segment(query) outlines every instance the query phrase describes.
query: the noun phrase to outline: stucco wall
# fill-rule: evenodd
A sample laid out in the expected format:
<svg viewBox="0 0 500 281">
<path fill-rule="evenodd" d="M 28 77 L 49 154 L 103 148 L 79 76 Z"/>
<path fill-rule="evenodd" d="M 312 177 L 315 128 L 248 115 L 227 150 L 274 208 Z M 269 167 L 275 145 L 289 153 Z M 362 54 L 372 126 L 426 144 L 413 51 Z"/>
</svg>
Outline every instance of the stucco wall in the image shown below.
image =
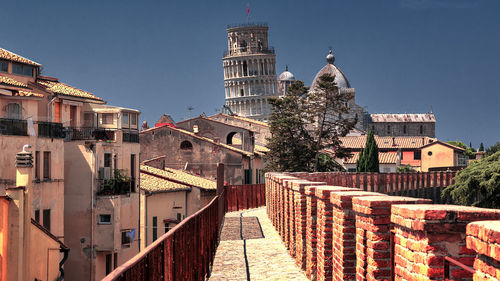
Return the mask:
<svg viewBox="0 0 500 281">
<path fill-rule="evenodd" d="M 31 247 L 29 259 L 30 271 L 29 280 L 55 280 L 59 275 L 59 263 L 63 255 L 59 252 L 60 244 L 51 238 L 44 232 L 36 226 L 31 225 L 31 231 L 30 235 L 31 243 Z"/>
<path fill-rule="evenodd" d="M 455 161 L 454 152 L 452 148 L 436 143 L 436 144 L 422 148 L 422 171 L 427 172 L 429 168 L 436 167 L 447 167 L 454 166 Z M 433 155 L 428 155 L 430 151 Z"/>
<path fill-rule="evenodd" d="M 242 120 L 219 114 L 212 116 L 208 118 L 240 127 L 246 128 L 255 132 L 256 132 L 255 137 L 255 143 L 261 145 L 265 145 L 267 142 L 266 138 L 270 138 L 271 136 L 269 129 L 269 127 L 251 122 Z"/>
</svg>

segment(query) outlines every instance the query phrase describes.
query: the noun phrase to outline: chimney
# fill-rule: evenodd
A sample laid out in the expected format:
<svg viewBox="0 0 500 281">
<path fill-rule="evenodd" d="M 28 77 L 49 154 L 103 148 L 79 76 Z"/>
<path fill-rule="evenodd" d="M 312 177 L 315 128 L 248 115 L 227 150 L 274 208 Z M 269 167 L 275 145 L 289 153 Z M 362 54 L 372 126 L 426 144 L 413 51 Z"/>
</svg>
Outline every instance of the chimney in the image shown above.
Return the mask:
<svg viewBox="0 0 500 281">
<path fill-rule="evenodd" d="M 199 131 L 198 125 L 194 125 L 193 127 L 193 131 L 196 135 L 197 133 L 198 135 Z"/>
<path fill-rule="evenodd" d="M 8 260 L 8 280 L 28 280 L 30 273 L 30 264 L 29 264 L 31 224 L 31 194 L 33 160 L 32 153 L 25 150 L 32 147 L 29 145 L 25 145 L 22 152 L 17 153 L 16 158 L 16 187 L 6 189 L 6 194 L 11 198 L 15 209 L 12 213 L 9 210 L 9 226 L 8 243 L 11 248 L 8 252 L 18 259 Z"/>
</svg>

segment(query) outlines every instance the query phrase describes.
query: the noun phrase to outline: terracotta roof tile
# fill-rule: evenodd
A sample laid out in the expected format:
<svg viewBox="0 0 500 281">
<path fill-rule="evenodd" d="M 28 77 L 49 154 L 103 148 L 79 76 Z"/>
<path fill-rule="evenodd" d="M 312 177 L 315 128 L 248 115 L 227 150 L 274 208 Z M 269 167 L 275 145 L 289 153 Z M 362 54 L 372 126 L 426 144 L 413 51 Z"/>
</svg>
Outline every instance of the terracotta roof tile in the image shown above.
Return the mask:
<svg viewBox="0 0 500 281">
<path fill-rule="evenodd" d="M 394 137 L 394 145 L 393 142 L 393 137 L 383 137 L 375 136 L 375 140 L 379 149 L 389 149 L 408 148 L 406 149 L 415 148 L 419 148 L 423 146 L 436 141 L 436 138 L 424 137 Z M 360 149 L 365 147 L 367 135 L 363 135 L 361 136 L 351 136 L 341 137 L 340 139 L 342 142 L 342 146 L 349 149 Z"/>
<path fill-rule="evenodd" d="M 39 80 L 38 83 L 44 86 L 49 90 L 52 92 L 65 95 L 78 97 L 96 100 L 100 101 L 104 101 L 102 99 L 90 93 L 77 88 L 73 87 L 61 82 L 50 81 L 46 80 Z"/>
<path fill-rule="evenodd" d="M 155 168 L 145 165 L 141 165 L 141 172 L 151 173 L 163 178 L 172 180 L 173 181 L 188 186 L 192 186 L 197 187 L 203 189 L 216 190 L 217 186 L 216 182 L 212 180 L 207 179 L 197 176 L 191 174 L 180 170 L 170 168 L 166 168 L 163 170 Z M 145 173 L 141 173 L 141 176 Z"/>
<path fill-rule="evenodd" d="M 140 185 L 141 189 L 153 192 L 158 191 L 176 191 L 189 190 L 190 188 L 189 186 L 182 184 L 170 181 L 163 178 L 144 173 L 141 172 L 140 179 Z"/>
<path fill-rule="evenodd" d="M 31 65 L 36 66 L 40 66 L 42 65 L 38 63 L 28 59 L 9 51 L 2 48 L 0 48 L 0 58 L 17 62 Z"/>
<path fill-rule="evenodd" d="M 29 88 L 28 85 L 22 82 L 20 82 L 11 78 L 5 76 L 1 76 L 0 74 L 0 84 L 3 84 L 11 86 L 26 88 Z"/>
<path fill-rule="evenodd" d="M 29 97 L 38 97 L 42 98 L 45 96 L 42 94 L 36 93 L 31 91 L 27 91 L 21 90 L 16 94 L 16 96 Z"/>
<path fill-rule="evenodd" d="M 379 163 L 382 164 L 393 164 L 397 163 L 398 153 L 396 152 L 379 152 Z M 354 152 L 352 157 L 345 160 L 343 164 L 356 164 L 358 159 L 359 159 L 359 152 Z"/>
</svg>

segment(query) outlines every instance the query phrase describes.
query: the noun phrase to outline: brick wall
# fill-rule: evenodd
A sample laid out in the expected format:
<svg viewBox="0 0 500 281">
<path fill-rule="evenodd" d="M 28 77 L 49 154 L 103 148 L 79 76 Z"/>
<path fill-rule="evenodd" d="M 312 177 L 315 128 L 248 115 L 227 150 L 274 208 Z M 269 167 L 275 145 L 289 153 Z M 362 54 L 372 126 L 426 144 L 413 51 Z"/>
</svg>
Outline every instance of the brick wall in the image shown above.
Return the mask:
<svg viewBox="0 0 500 281">
<path fill-rule="evenodd" d="M 337 177 L 335 185 L 325 185 L 328 181 L 332 182 L 332 173 L 298 173 L 290 174 L 268 173 L 266 177 L 266 195 L 268 215 L 297 263 L 311 280 L 393 280 L 434 280 L 444 280 L 444 257 L 449 256 L 469 266 L 473 265 L 476 271 L 475 280 L 494 280 L 500 273 L 499 259 L 500 255 L 500 222 L 472 223 L 476 221 L 493 220 L 500 220 L 500 210 L 486 209 L 447 205 L 432 205 L 430 200 L 415 198 L 393 196 L 351 188 L 353 175 Z M 450 181 L 445 173 L 423 173 L 418 176 L 399 174 L 394 177 L 403 179 L 392 183 L 389 176 L 389 186 L 396 186 L 404 182 L 429 182 L 432 186 L 443 185 Z M 450 271 L 452 280 L 471 280 L 472 274 L 451 264 Z M 371 186 L 377 186 L 377 179 L 363 176 L 361 182 Z M 467 228 L 467 246 L 465 242 L 467 223 L 471 223 Z"/>
</svg>

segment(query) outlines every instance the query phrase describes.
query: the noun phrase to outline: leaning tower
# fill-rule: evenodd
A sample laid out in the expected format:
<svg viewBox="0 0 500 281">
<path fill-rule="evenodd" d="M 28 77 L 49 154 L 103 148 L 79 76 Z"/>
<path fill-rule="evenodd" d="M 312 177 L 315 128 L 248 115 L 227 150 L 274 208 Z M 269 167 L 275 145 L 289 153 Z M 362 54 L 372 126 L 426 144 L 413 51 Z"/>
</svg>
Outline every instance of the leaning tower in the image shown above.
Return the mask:
<svg viewBox="0 0 500 281">
<path fill-rule="evenodd" d="M 228 36 L 228 49 L 224 53 L 223 61 L 225 92 L 225 102 L 236 115 L 247 117 L 261 121 L 267 121 L 270 113 L 270 107 L 267 102 L 268 97 L 278 95 L 274 49 L 268 45 L 268 28 L 267 24 L 250 23 L 233 26 L 228 26 L 227 30 Z"/>
</svg>

